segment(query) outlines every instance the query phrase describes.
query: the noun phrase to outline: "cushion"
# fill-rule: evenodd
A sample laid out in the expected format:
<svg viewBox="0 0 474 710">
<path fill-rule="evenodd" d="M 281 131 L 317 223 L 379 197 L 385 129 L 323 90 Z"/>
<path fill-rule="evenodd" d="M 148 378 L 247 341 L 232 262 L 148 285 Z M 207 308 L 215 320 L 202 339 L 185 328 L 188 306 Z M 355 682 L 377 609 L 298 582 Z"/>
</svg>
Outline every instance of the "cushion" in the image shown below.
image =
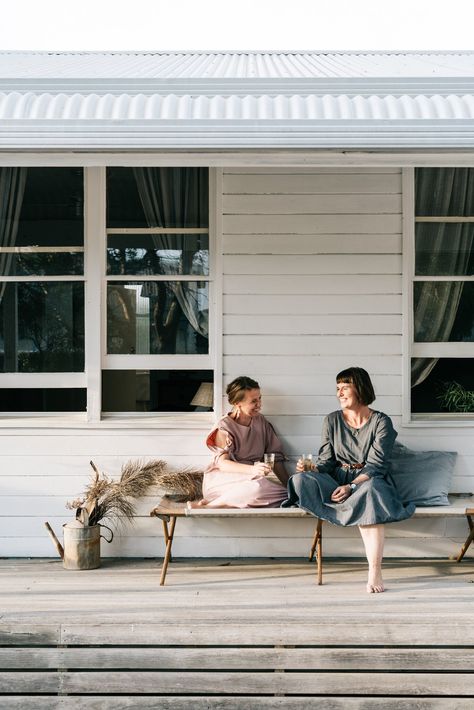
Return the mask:
<svg viewBox="0 0 474 710">
<path fill-rule="evenodd" d="M 391 460 L 391 475 L 395 486 L 404 503 L 412 502 L 419 506 L 438 506 L 449 505 L 448 494 L 450 489 L 453 472 L 457 456 L 457 452 L 441 451 L 414 451 L 396 442 L 393 449 Z"/>
</svg>

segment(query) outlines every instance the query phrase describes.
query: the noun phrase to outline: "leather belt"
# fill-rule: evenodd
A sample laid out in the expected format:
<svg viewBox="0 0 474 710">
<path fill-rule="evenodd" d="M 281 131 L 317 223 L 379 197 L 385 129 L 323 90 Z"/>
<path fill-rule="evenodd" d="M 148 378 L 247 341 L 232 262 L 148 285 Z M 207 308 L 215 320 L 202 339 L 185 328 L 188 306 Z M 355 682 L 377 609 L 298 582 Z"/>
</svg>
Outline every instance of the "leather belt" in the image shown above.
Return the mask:
<svg viewBox="0 0 474 710">
<path fill-rule="evenodd" d="M 353 464 L 338 462 L 337 461 L 338 466 L 344 469 L 355 469 L 359 470 L 364 468 L 365 464 L 366 463 L 358 464 L 360 463 Z"/>
</svg>

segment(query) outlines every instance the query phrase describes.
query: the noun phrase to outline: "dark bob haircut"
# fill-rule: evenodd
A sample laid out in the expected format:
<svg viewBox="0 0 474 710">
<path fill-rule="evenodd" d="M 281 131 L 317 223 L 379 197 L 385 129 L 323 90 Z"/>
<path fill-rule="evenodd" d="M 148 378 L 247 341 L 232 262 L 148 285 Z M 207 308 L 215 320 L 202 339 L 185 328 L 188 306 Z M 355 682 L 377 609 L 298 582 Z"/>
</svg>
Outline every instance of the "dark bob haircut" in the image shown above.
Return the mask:
<svg viewBox="0 0 474 710">
<path fill-rule="evenodd" d="M 368 405 L 372 403 L 376 398 L 373 386 L 369 374 L 365 369 L 358 367 L 350 367 L 338 373 L 336 380 L 337 384 L 342 383 L 352 384 L 356 391 L 357 396 L 361 404 Z"/>
<path fill-rule="evenodd" d="M 254 380 L 246 376 L 240 376 L 235 379 L 227 386 L 226 391 L 229 403 L 233 405 L 236 404 L 244 399 L 246 391 L 254 389 L 260 389 L 259 384 Z"/>
</svg>

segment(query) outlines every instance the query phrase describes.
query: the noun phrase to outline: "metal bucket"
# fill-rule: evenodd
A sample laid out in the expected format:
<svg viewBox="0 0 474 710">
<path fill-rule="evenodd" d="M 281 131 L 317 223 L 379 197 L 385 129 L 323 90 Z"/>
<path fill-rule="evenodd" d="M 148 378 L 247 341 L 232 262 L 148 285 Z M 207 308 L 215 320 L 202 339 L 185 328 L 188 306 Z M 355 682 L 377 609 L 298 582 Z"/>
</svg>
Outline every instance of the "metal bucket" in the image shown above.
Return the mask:
<svg viewBox="0 0 474 710">
<path fill-rule="evenodd" d="M 64 554 L 63 560 L 63 564 L 66 569 L 77 570 L 86 570 L 99 568 L 101 559 L 100 554 L 100 537 L 111 543 L 113 536 L 113 532 L 106 526 L 97 525 L 87 526 L 74 522 L 63 525 Z M 107 529 L 110 533 L 110 540 L 101 534 L 101 527 Z"/>
</svg>

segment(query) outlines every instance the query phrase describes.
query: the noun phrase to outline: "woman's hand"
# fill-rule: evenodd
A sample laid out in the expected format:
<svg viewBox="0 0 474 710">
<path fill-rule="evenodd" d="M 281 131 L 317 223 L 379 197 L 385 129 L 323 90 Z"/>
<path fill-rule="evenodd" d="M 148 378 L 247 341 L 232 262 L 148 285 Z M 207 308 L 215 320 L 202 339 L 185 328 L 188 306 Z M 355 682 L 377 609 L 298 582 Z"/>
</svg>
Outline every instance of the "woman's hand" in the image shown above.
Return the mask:
<svg viewBox="0 0 474 710">
<path fill-rule="evenodd" d="M 271 466 L 268 465 L 263 462 L 257 462 L 253 465 L 253 469 L 254 475 L 265 476 L 269 475 L 272 471 Z"/>
<path fill-rule="evenodd" d="M 296 464 L 296 472 L 300 473 L 305 471 L 303 459 L 299 458 Z M 311 465 L 311 471 L 315 472 L 318 470 L 313 462 Z"/>
<path fill-rule="evenodd" d="M 337 503 L 343 502 L 345 500 L 350 496 L 351 490 L 350 485 L 344 485 L 336 488 L 333 492 L 331 496 L 331 500 Z"/>
</svg>

